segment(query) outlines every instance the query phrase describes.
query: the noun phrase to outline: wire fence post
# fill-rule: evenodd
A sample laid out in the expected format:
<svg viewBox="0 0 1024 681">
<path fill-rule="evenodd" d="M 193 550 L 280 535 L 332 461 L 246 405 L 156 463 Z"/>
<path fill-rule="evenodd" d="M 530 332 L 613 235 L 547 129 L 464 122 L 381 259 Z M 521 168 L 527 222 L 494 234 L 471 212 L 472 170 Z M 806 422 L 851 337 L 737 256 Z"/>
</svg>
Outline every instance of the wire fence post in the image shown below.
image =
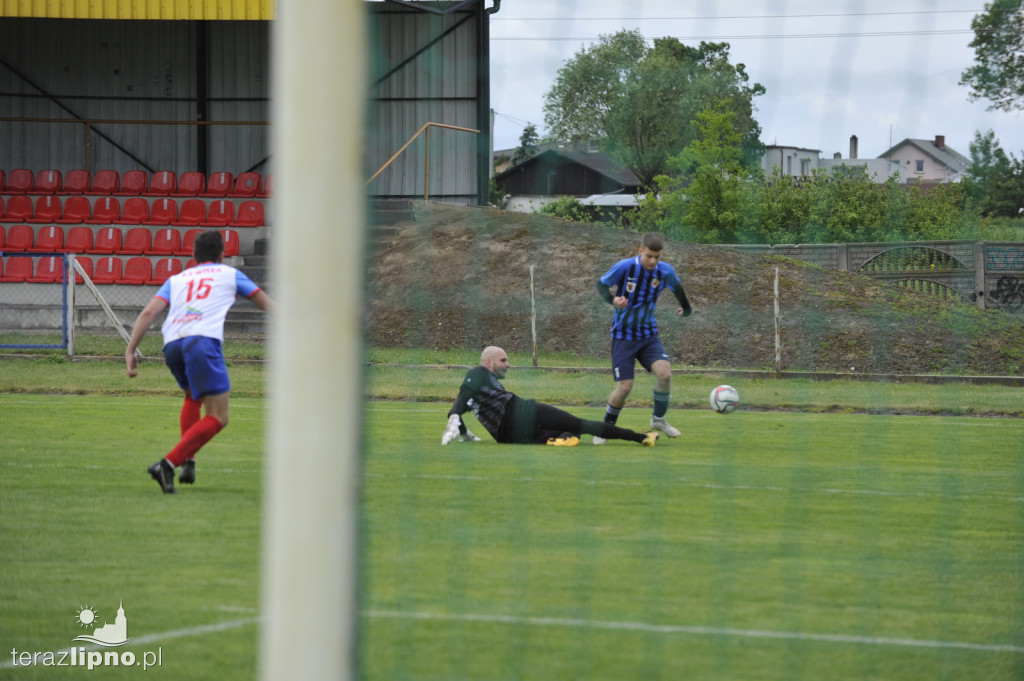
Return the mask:
<svg viewBox="0 0 1024 681">
<path fill-rule="evenodd" d="M 775 365 L 776 371 L 781 371 L 781 345 L 780 322 L 779 285 L 779 267 L 774 267 L 774 317 L 775 339 Z"/>
<path fill-rule="evenodd" d="M 531 263 L 529 267 L 530 275 L 531 309 L 532 358 L 534 367 L 538 366 L 537 344 L 536 321 L 536 303 L 535 296 L 534 273 L 535 265 Z"/>
</svg>

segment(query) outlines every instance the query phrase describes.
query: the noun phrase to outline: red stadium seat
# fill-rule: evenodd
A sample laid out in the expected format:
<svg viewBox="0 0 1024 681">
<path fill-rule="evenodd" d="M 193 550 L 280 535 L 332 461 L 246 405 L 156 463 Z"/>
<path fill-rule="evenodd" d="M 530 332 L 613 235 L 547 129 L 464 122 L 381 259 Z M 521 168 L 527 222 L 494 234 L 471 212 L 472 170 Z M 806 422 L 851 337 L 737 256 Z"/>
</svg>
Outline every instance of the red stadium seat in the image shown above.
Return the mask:
<svg viewBox="0 0 1024 681">
<path fill-rule="evenodd" d="M 99 230 L 95 233 L 93 247 L 85 252 L 92 254 L 114 254 L 122 247 L 122 233 L 120 229 L 115 227 L 110 227 Z"/>
<path fill-rule="evenodd" d="M 7 202 L 6 209 L 0 222 L 26 222 L 31 219 L 33 211 L 31 197 L 23 195 L 10 196 Z"/>
<path fill-rule="evenodd" d="M 269 172 L 264 178 L 262 187 L 255 197 L 260 198 L 270 198 L 272 195 L 272 186 L 273 174 Z"/>
<path fill-rule="evenodd" d="M 204 226 L 218 227 L 229 226 L 234 221 L 235 213 L 235 207 L 232 201 L 222 199 L 211 203 L 208 207 L 207 217 L 201 224 Z"/>
<path fill-rule="evenodd" d="M 186 263 L 184 267 L 184 269 L 189 269 L 196 266 L 197 262 L 194 258 L 190 258 Z"/>
<path fill-rule="evenodd" d="M 6 174 L 4 170 L 0 169 L 0 194 L 4 193 L 3 191 L 6 186 Z"/>
<path fill-rule="evenodd" d="M 94 283 L 99 284 L 113 284 L 122 278 L 123 270 L 123 264 L 121 258 L 114 256 L 106 256 L 101 258 L 95 263 L 92 278 Z"/>
<path fill-rule="evenodd" d="M 183 201 L 181 207 L 181 211 L 175 224 L 185 226 L 192 226 L 201 225 L 206 220 L 207 210 L 206 202 L 202 199 L 196 198 L 190 198 Z"/>
<path fill-rule="evenodd" d="M 129 258 L 124 265 L 123 275 L 115 281 L 119 284 L 136 285 L 145 285 L 152 277 L 152 263 L 148 257 L 140 256 Z"/>
<path fill-rule="evenodd" d="M 34 185 L 34 177 L 32 171 L 27 169 L 15 169 L 8 173 L 7 178 L 3 192 L 5 194 L 25 194 L 29 193 Z"/>
<path fill-rule="evenodd" d="M 137 170 L 128 170 L 121 177 L 120 188 L 112 193 L 116 196 L 137 196 L 142 195 L 148 191 L 148 175 L 145 171 Z"/>
<path fill-rule="evenodd" d="M 231 224 L 231 226 L 238 227 L 256 227 L 264 225 L 264 207 L 262 202 L 253 200 L 248 201 L 243 201 L 238 207 L 238 211 L 236 219 Z"/>
<path fill-rule="evenodd" d="M 34 231 L 32 227 L 28 225 L 13 225 L 8 230 L 4 246 L 4 250 L 8 252 L 25 252 L 30 250 L 34 245 Z"/>
<path fill-rule="evenodd" d="M 89 227 L 81 226 L 69 228 L 65 239 L 64 250 L 73 253 L 85 253 L 92 248 L 93 240 L 93 229 Z"/>
<path fill-rule="evenodd" d="M 35 179 L 31 193 L 38 194 L 56 194 L 61 192 L 63 186 L 62 175 L 58 170 L 49 169 L 39 171 Z"/>
<path fill-rule="evenodd" d="M 180 251 L 181 245 L 181 238 L 180 233 L 177 229 L 169 228 L 157 230 L 154 236 L 149 252 L 150 254 L 159 255 L 175 255 Z"/>
<path fill-rule="evenodd" d="M 205 191 L 200 193 L 199 196 L 206 197 L 222 197 L 227 196 L 228 192 L 233 188 L 233 174 L 229 172 L 217 172 L 210 175 L 206 185 Z"/>
<path fill-rule="evenodd" d="M 224 249 L 223 256 L 226 257 L 239 255 L 240 247 L 240 242 L 238 232 L 234 230 L 221 230 L 224 243 Z"/>
<path fill-rule="evenodd" d="M 62 209 L 60 198 L 52 195 L 38 196 L 35 203 L 35 209 L 34 216 L 26 221 L 32 223 L 46 224 L 53 223 L 61 217 Z"/>
<path fill-rule="evenodd" d="M 149 218 L 149 200 L 141 197 L 133 197 L 125 200 L 124 206 L 119 218 L 114 221 L 118 224 L 144 224 Z"/>
<path fill-rule="evenodd" d="M 89 171 L 81 169 L 68 171 L 64 179 L 64 185 L 62 190 L 58 193 L 63 194 L 78 195 L 85 194 L 91 189 L 91 176 Z"/>
<path fill-rule="evenodd" d="M 64 233 L 63 228 L 55 226 L 49 226 L 41 229 L 36 235 L 34 248 L 29 249 L 29 252 L 59 252 L 63 250 L 64 242 Z"/>
<path fill-rule="evenodd" d="M 4 226 L 0 226 L 0 252 L 1 250 L 2 252 L 5 239 L 5 231 L 3 227 Z"/>
<path fill-rule="evenodd" d="M 108 196 L 97 200 L 93 206 L 93 213 L 90 219 L 85 220 L 85 224 L 92 224 L 97 225 L 110 224 L 115 221 L 120 219 L 120 203 L 119 199 Z"/>
<path fill-rule="evenodd" d="M 116 253 L 126 255 L 141 255 L 148 252 L 151 246 L 152 238 L 152 234 L 150 230 L 144 227 L 135 227 L 129 229 L 125 234 L 122 246 Z"/>
<path fill-rule="evenodd" d="M 86 274 L 91 280 L 93 276 L 93 260 L 87 256 L 76 256 L 75 259 L 82 267 Z M 84 281 L 81 275 L 76 272 L 75 281 L 76 284 L 83 284 Z"/>
<path fill-rule="evenodd" d="M 120 189 L 120 177 L 117 171 L 111 170 L 101 170 L 96 172 L 93 177 L 90 190 L 84 193 L 91 195 L 111 195 Z"/>
<path fill-rule="evenodd" d="M 197 196 L 206 189 L 206 183 L 205 176 L 201 173 L 197 171 L 187 171 L 182 173 L 178 180 L 177 189 L 170 195 L 180 197 Z"/>
<path fill-rule="evenodd" d="M 144 194 L 147 196 L 166 196 L 173 195 L 177 188 L 177 177 L 175 172 L 167 171 L 154 172 L 148 191 Z"/>
<path fill-rule="evenodd" d="M 86 196 L 69 196 L 64 202 L 63 209 L 60 217 L 52 222 L 59 224 L 79 224 L 83 223 L 90 218 L 91 210 L 91 202 Z"/>
<path fill-rule="evenodd" d="M 178 252 L 179 255 L 185 255 L 192 256 L 194 251 L 194 244 L 196 237 L 204 231 L 200 229 L 192 229 L 194 230 L 189 230 L 183 235 L 180 249 Z"/>
<path fill-rule="evenodd" d="M 64 271 L 63 258 L 59 256 L 51 256 L 38 259 L 34 276 L 27 279 L 28 283 L 47 283 L 62 282 L 64 278 Z"/>
<path fill-rule="evenodd" d="M 153 268 L 153 277 L 145 283 L 149 285 L 162 285 L 169 277 L 182 272 L 182 264 L 179 258 L 168 257 L 157 260 Z"/>
<path fill-rule="evenodd" d="M 176 200 L 172 198 L 162 198 L 154 201 L 151 206 L 149 219 L 142 222 L 146 225 L 168 225 L 174 223 L 177 219 L 178 215 L 177 204 Z"/>
<path fill-rule="evenodd" d="M 0 276 L 0 282 L 24 282 L 28 279 L 33 276 L 33 259 L 25 257 L 10 257 L 6 259 L 2 278 Z"/>
<path fill-rule="evenodd" d="M 228 194 L 229 197 L 245 198 L 251 198 L 255 197 L 261 187 L 261 177 L 259 173 L 255 172 L 242 172 L 235 179 L 233 189 Z"/>
</svg>

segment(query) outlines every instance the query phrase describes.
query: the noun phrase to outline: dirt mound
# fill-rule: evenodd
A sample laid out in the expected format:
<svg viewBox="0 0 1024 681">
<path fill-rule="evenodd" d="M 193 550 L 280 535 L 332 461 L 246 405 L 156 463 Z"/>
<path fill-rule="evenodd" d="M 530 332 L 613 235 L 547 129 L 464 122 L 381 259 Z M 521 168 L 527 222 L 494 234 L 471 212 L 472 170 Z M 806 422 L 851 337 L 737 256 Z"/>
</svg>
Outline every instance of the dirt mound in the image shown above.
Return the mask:
<svg viewBox="0 0 1024 681">
<path fill-rule="evenodd" d="M 685 319 L 674 315 L 674 297 L 661 298 L 658 317 L 663 341 L 676 366 L 758 369 L 775 369 L 774 271 L 780 269 L 781 370 L 916 374 L 1019 375 L 1024 357 L 1024 330 L 1018 318 L 959 302 L 942 300 L 884 284 L 869 277 L 822 269 L 793 259 L 746 254 L 737 250 L 668 240 L 664 258 L 678 269 L 696 314 Z M 496 343 L 511 352 L 531 352 L 531 264 L 536 302 L 536 325 L 539 351 L 601 357 L 608 356 L 611 309 L 597 294 L 596 281 L 613 263 L 636 252 L 639 235 L 608 227 L 574 223 L 542 216 L 439 204 L 417 204 L 412 220 L 395 225 L 383 239 L 371 267 L 367 330 L 370 343 L 383 347 L 438 348 L 477 348 Z"/>
</svg>

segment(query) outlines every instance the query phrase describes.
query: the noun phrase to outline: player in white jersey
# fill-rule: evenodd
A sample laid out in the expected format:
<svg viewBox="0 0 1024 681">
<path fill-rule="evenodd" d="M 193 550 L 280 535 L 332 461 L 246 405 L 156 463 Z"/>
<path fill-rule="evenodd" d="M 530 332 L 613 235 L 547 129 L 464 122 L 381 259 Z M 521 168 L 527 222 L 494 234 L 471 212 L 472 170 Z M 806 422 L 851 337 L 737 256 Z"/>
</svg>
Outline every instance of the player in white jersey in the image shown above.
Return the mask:
<svg viewBox="0 0 1024 681">
<path fill-rule="evenodd" d="M 196 237 L 194 254 L 197 265 L 169 278 L 160 288 L 136 320 L 125 355 L 128 377 L 135 377 L 138 372 L 136 349 L 156 317 L 167 308 L 168 313 L 162 328 L 165 362 L 184 392 L 184 402 L 180 415 L 181 440 L 166 456 L 149 467 L 148 472 L 160 485 L 163 493 L 174 493 L 174 470 L 180 466 L 179 482 L 191 484 L 195 481 L 194 457 L 196 452 L 227 425 L 230 385 L 222 350 L 224 321 L 237 296 L 242 295 L 267 312 L 273 307 L 273 300 L 242 272 L 221 262 L 224 246 L 220 231 L 209 230 Z M 206 417 L 200 418 L 202 408 Z"/>
</svg>

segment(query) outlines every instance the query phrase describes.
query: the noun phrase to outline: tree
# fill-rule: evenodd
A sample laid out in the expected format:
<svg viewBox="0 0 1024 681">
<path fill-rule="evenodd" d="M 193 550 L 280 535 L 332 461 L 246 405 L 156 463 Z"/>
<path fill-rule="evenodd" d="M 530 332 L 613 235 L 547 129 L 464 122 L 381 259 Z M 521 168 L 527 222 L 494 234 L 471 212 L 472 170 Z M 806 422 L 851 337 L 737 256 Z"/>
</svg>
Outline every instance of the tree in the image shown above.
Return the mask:
<svg viewBox="0 0 1024 681">
<path fill-rule="evenodd" d="M 986 5 L 984 12 L 975 16 L 971 24 L 976 37 L 969 45 L 975 49 L 975 65 L 964 71 L 960 83 L 971 87 L 970 100 L 985 98 L 992 102 L 988 108 L 1008 111 L 1024 108 L 1024 0 L 996 0 Z"/>
<path fill-rule="evenodd" d="M 539 134 L 538 136 L 536 125 L 531 123 L 525 127 L 520 137 L 520 143 L 513 153 L 511 160 L 512 165 L 517 165 L 531 158 L 537 154 L 538 150 Z"/>
<path fill-rule="evenodd" d="M 966 194 L 973 202 L 983 215 L 994 217 L 1017 217 L 1021 208 L 1024 208 L 1024 160 L 1005 153 L 993 131 L 990 130 L 983 134 L 979 131 L 969 146 L 972 164 L 964 180 Z"/>
<path fill-rule="evenodd" d="M 742 136 L 745 164 L 752 165 L 758 161 L 763 148 L 759 140 L 760 127 L 753 117 L 753 98 L 766 92 L 760 84 L 748 85 L 744 64 L 730 64 L 728 43 L 702 43 L 696 48 L 686 46 L 674 38 L 659 38 L 650 48 L 640 32 L 623 30 L 613 35 L 601 36 L 597 44 L 580 51 L 560 69 L 555 82 L 545 96 L 545 120 L 552 137 L 569 141 L 595 140 L 633 171 L 645 188 L 653 187 L 655 177 L 666 172 L 668 160 L 698 137 L 696 120 L 698 112 L 723 104 L 735 114 L 735 124 Z"/>
<path fill-rule="evenodd" d="M 700 112 L 697 117 L 699 136 L 670 163 L 685 178 L 689 179 L 689 185 L 686 189 L 686 221 L 689 228 L 701 241 L 727 243 L 735 239 L 740 220 L 741 194 L 746 176 L 742 160 L 742 133 L 735 128 L 735 114 L 721 104 L 715 109 Z"/>
</svg>

